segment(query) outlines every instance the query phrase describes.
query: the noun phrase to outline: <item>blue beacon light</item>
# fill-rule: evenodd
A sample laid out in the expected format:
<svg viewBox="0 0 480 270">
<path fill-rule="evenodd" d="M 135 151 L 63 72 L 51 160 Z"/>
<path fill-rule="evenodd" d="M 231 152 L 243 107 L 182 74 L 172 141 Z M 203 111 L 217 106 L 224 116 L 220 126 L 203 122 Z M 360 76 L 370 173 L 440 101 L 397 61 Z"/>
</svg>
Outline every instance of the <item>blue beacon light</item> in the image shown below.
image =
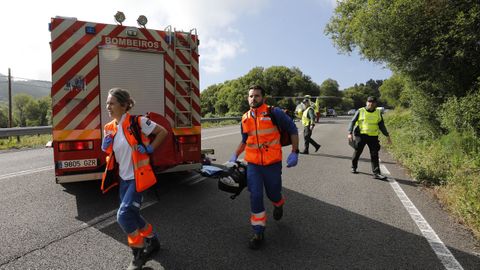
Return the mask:
<svg viewBox="0 0 480 270">
<path fill-rule="evenodd" d="M 94 26 L 86 26 L 85 29 L 86 34 L 96 34 L 96 30 Z"/>
</svg>

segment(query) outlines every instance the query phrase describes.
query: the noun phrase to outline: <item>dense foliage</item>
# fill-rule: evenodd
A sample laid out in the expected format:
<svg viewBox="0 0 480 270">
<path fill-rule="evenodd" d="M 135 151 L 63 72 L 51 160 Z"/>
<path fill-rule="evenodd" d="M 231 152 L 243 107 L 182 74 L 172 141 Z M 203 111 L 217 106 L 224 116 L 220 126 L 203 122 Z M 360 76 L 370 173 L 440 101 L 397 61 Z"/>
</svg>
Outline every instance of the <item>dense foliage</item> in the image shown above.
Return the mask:
<svg viewBox="0 0 480 270">
<path fill-rule="evenodd" d="M 466 0 L 459 1 L 439 0 L 380 0 L 376 1 L 360 0 L 339 1 L 334 15 L 326 27 L 325 32 L 341 52 L 349 53 L 357 49 L 362 56 L 368 60 L 385 64 L 397 74 L 389 80 L 383 89 L 382 98 L 393 106 L 411 107 L 416 120 L 423 122 L 431 134 L 438 135 L 444 130 L 438 128 L 440 121 L 433 108 L 438 108 L 451 97 L 463 97 L 475 90 L 479 82 L 480 74 L 480 1 Z"/>
<path fill-rule="evenodd" d="M 251 70 L 245 75 L 237 79 L 224 82 L 225 83 L 212 85 L 201 92 L 201 104 L 202 116 L 206 117 L 217 116 L 239 116 L 249 109 L 246 99 L 249 86 L 256 84 L 261 85 L 266 91 L 268 104 L 278 106 L 293 111 L 297 104 L 301 102 L 305 95 L 311 95 L 314 101 L 318 96 L 320 99 L 320 109 L 330 108 L 334 108 L 341 112 L 345 112 L 353 108 L 358 108 L 364 106 L 367 97 L 371 95 L 378 96 L 380 95 L 379 89 L 383 81 L 379 80 L 370 80 L 365 83 L 348 88 L 343 91 L 339 89 L 339 85 L 336 80 L 329 78 L 325 80 L 319 85 L 314 82 L 298 68 L 289 68 L 282 66 L 275 66 L 267 68 L 256 67 Z"/>
<path fill-rule="evenodd" d="M 13 97 L 13 110 L 12 108 L 13 120 L 12 127 L 41 126 L 46 126 L 51 124 L 51 101 L 50 97 L 44 97 L 36 99 L 29 95 L 25 94 L 18 94 Z M 4 103 L 0 103 L 0 128 L 8 127 L 8 104 Z"/>
<path fill-rule="evenodd" d="M 227 115 L 240 115 L 248 110 L 248 104 L 246 100 L 248 87 L 254 84 L 261 85 L 265 90 L 268 96 L 267 102 L 272 105 L 280 106 L 293 111 L 297 102 L 299 102 L 304 95 L 318 96 L 321 88 L 299 69 L 294 67 L 290 68 L 282 66 L 273 66 L 268 68 L 256 67 L 251 70 L 245 75 L 237 79 L 210 86 L 201 93 L 201 101 L 202 115 L 207 116 L 216 115 L 220 116 Z"/>
<path fill-rule="evenodd" d="M 384 64 L 394 71 L 394 75 L 380 86 L 381 99 L 391 105 L 400 108 L 385 118 L 394 143 L 391 148 L 394 154 L 412 173 L 419 181 L 436 185 L 439 196 L 446 205 L 472 228 L 480 238 L 480 85 L 480 2 L 476 0 L 461 0 L 457 1 L 443 0 L 339 0 L 335 13 L 324 30 L 341 52 L 348 53 L 357 50 L 366 59 Z"/>
</svg>

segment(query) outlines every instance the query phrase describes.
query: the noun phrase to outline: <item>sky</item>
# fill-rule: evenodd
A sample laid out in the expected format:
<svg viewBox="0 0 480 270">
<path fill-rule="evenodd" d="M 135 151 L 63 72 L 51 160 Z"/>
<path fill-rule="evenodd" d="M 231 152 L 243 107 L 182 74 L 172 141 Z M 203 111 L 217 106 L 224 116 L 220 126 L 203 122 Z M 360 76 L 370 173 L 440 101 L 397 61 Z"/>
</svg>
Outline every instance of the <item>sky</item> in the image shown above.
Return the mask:
<svg viewBox="0 0 480 270">
<path fill-rule="evenodd" d="M 50 33 L 47 28 L 51 18 L 57 16 L 75 17 L 79 20 L 115 24 L 113 16 L 117 11 L 122 11 L 127 18 L 123 25 L 134 26 L 139 15 L 145 15 L 148 19 L 147 28 L 162 29 L 169 25 L 179 30 L 189 30 L 196 27 L 200 41 L 200 90 L 212 85 L 239 78 L 255 67 L 261 66 L 265 68 L 277 66 L 297 67 L 319 85 L 328 78 L 335 79 L 343 90 L 357 83 L 364 83 L 370 79 L 383 80 L 391 76 L 391 71 L 383 66 L 363 59 L 356 53 L 349 55 L 339 54 L 332 42 L 324 33 L 325 26 L 333 15 L 336 0 L 154 0 L 83 0 L 79 1 L 65 0 L 40 1 L 36 0 L 14 0 L 3 4 L 0 10 L 0 23 L 3 27 L 0 43 L 0 74 L 7 74 L 10 67 L 13 77 L 51 81 Z"/>
</svg>

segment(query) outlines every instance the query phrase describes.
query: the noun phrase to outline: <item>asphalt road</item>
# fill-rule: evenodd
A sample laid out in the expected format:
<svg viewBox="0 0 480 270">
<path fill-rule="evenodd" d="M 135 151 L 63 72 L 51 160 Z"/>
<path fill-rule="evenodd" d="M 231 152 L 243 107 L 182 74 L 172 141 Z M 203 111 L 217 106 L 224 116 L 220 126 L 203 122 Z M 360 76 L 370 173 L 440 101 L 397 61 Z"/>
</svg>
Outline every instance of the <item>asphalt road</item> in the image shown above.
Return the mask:
<svg viewBox="0 0 480 270">
<path fill-rule="evenodd" d="M 368 151 L 364 153 L 359 164 L 360 175 L 350 174 L 350 158 L 353 150 L 346 143 L 347 118 L 322 119 L 315 129 L 312 137 L 322 145 L 319 152 L 301 156 L 297 167 L 283 169 L 283 190 L 287 201 L 283 220 L 277 222 L 271 217 L 272 207 L 266 200 L 268 216 L 265 245 L 258 251 L 249 250 L 246 245 L 252 233 L 249 224 L 249 194 L 246 189 L 236 200 L 231 200 L 228 194 L 218 191 L 216 180 L 200 177 L 194 173 L 164 176 L 156 197 L 153 191 L 146 192 L 142 213 L 159 233 L 162 249 L 147 265 L 147 269 L 446 269 L 480 269 L 479 249 L 471 233 L 446 213 L 436 201 L 431 193 L 411 180 L 402 168 L 385 152 L 381 152 L 382 168 L 389 177 L 388 181 L 372 180 Z M 126 269 L 131 255 L 123 233 L 115 220 L 118 201 L 117 189 L 102 196 L 97 181 L 62 185 L 54 184 L 53 157 L 51 148 L 0 153 L 0 240 L 0 269 Z M 215 149 L 216 164 L 227 161 L 240 140 L 239 126 L 202 130 L 202 147 Z M 284 160 L 290 151 L 288 147 L 284 149 Z"/>
</svg>

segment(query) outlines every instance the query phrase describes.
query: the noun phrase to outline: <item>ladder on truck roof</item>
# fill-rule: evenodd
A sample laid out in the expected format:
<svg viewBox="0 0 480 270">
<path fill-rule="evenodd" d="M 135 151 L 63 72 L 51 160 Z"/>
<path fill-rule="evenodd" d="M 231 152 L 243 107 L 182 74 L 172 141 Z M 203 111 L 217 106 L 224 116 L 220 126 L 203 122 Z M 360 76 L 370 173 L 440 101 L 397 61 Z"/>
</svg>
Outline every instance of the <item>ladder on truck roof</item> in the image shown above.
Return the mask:
<svg viewBox="0 0 480 270">
<path fill-rule="evenodd" d="M 174 84 L 175 104 L 174 111 L 175 115 L 174 124 L 175 127 L 192 127 L 193 107 L 192 105 L 194 92 L 193 89 L 193 67 L 192 63 L 193 61 L 192 52 L 198 53 L 197 29 L 193 28 L 188 32 L 174 30 L 172 33 L 171 27 L 167 27 L 168 31 L 170 35 L 169 42 L 171 44 L 173 39 L 173 48 L 174 54 L 173 58 L 174 66 Z M 178 70 L 182 68 L 186 69 L 188 73 L 188 78 L 186 79 L 179 76 Z M 188 63 L 183 63 L 181 59 L 177 59 L 177 53 L 182 53 L 182 55 L 187 56 Z M 179 40 L 177 33 L 181 35 L 185 38 L 185 41 Z M 178 87 L 186 91 L 186 94 L 179 93 Z M 181 99 L 187 102 L 187 108 L 185 108 L 185 103 L 181 103 Z M 178 105 L 180 105 L 187 110 L 181 110 Z"/>
</svg>

